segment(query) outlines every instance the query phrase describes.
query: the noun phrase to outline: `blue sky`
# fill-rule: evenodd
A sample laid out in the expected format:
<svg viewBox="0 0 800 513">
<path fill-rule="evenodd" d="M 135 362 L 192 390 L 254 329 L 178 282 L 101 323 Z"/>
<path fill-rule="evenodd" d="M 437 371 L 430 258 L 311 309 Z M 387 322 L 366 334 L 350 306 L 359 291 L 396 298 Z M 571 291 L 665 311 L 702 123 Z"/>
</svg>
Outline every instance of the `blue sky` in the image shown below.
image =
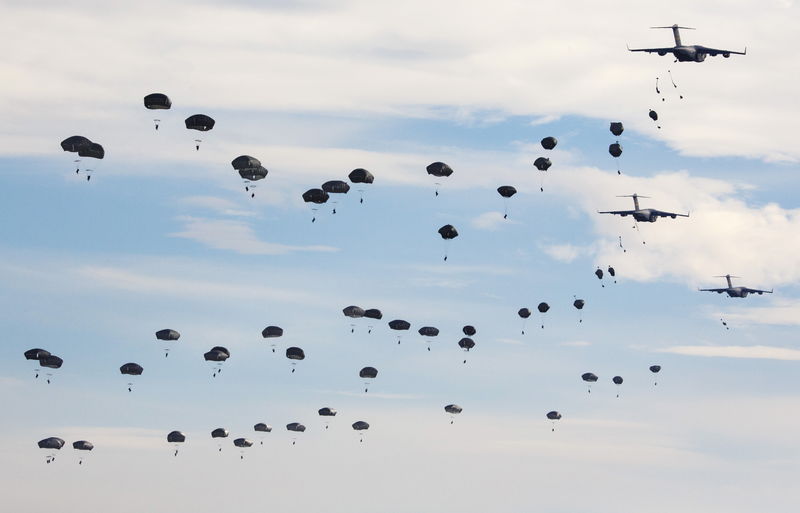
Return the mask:
<svg viewBox="0 0 800 513">
<path fill-rule="evenodd" d="M 793 1 L 758 6 L 742 0 L 713 9 L 678 1 L 672 8 L 638 3 L 580 4 L 580 15 L 564 6 L 453 4 L 307 3 L 167 4 L 160 19 L 143 6 L 86 3 L 79 13 L 59 6 L 12 4 L 0 25 L 14 51 L 0 58 L 7 115 L 1 121 L 0 307 L 7 358 L 0 359 L 0 475 L 15 511 L 172 510 L 403 511 L 601 511 L 788 510 L 798 497 L 791 477 L 798 472 L 796 394 L 798 291 L 798 150 L 790 141 L 797 103 L 784 75 L 799 66 L 789 48 L 798 14 Z M 671 36 L 646 27 L 677 22 L 699 27 L 683 40 L 737 49 L 748 44 L 748 56 L 676 65 L 654 56 L 626 53 L 623 44 L 666 44 Z M 357 189 L 313 214 L 300 194 L 360 166 L 376 175 L 360 204 Z M 652 196 L 643 205 L 692 215 L 639 227 L 595 211 L 630 207 L 632 192 Z M 84 134 L 107 149 L 89 181 L 74 172 L 72 155 L 59 150 L 60 139 Z M 92 440 L 97 447 L 81 467 L 69 447 L 49 466 L 34 442 L 48 436 Z M 229 162 L 241 153 L 256 156 L 270 171 L 250 198 Z M 219 454 L 209 432 L 218 426 L 255 440 L 254 423 L 267 422 L 275 429 L 242 454 L 229 442 Z M 44 347 L 66 360 L 47 386 L 21 354 L 31 347 Z M 737 283 L 776 291 L 740 300 L 695 291 L 724 284 L 714 274 L 742 275 Z M 153 91 L 167 92 L 174 102 L 156 133 L 140 98 Z M 182 119 L 203 112 L 218 120 L 197 152 Z M 658 100 L 652 82 L 671 69 L 686 99 Z M 621 176 L 608 152 L 610 121 L 623 121 Z M 352 323 L 341 310 L 351 304 L 383 310 L 384 321 Z M 216 344 L 232 353 L 217 379 L 201 355 Z M 154 331 L 171 327 L 183 334 L 166 359 Z M 131 360 L 145 367 L 130 394 L 118 367 Z M 476 348 L 467 355 L 457 347 L 463 324 L 477 326 Z M 441 159 L 456 171 L 437 186 L 424 167 Z M 274 354 L 259 332 L 272 324 L 285 328 Z M 188 433 L 177 459 L 164 438 L 173 428 Z M 98 65 L 86 66 L 61 56 L 92 47 Z M 397 317 L 413 324 L 399 344 L 386 322 Z M 307 352 L 293 374 L 283 351 L 292 344 Z M 357 371 L 368 364 L 380 370 L 366 395 Z M 531 161 L 548 155 L 554 164 L 542 182 Z M 435 231 L 448 222 L 461 234 L 445 246 Z M 309 427 L 293 444 L 284 426 L 295 420 Z M 326 430 L 316 411 L 325 405 L 340 411 Z M 426 324 L 442 330 L 429 346 L 415 331 Z M 358 419 L 372 424 L 362 444 L 349 425 Z M 505 221 L 499 185 L 515 185 Z M 579 375 L 589 370 L 601 377 L 589 395 Z M 615 266 L 618 280 L 596 280 L 594 269 Z M 443 407 L 451 402 L 465 408 L 452 425 Z M 555 409 L 564 414 L 553 433 L 544 414 Z M 551 153 L 538 144 L 548 134 L 560 141 Z M 524 306 L 535 312 L 524 326 L 515 312 Z M 661 113 L 661 131 L 646 116 L 650 107 Z M 21 29 L 38 18 L 40 39 Z M 580 324 L 573 296 L 587 300 Z M 656 387 L 648 365 L 662 364 Z M 617 399 L 611 376 L 625 377 Z M 535 309 L 542 300 L 552 307 L 543 317 Z"/>
</svg>

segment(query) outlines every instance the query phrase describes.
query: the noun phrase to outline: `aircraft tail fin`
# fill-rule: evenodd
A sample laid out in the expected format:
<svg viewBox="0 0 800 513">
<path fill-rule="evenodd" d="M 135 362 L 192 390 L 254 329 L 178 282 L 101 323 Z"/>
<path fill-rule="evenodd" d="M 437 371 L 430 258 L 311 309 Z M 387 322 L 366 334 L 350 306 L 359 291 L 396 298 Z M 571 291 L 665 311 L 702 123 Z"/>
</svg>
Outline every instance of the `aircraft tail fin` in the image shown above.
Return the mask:
<svg viewBox="0 0 800 513">
<path fill-rule="evenodd" d="M 652 29 L 672 29 L 676 46 L 682 46 L 682 44 L 680 36 L 679 29 L 694 30 L 696 28 L 686 27 L 680 26 L 675 24 L 670 26 L 649 27 Z"/>
</svg>

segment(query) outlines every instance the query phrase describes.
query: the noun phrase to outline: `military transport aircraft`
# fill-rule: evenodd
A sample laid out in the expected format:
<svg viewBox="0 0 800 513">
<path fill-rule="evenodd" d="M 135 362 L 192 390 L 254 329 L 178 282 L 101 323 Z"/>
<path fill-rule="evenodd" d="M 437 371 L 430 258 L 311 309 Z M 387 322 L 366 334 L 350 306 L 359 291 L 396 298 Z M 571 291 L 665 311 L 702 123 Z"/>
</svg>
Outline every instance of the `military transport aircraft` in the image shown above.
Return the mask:
<svg viewBox="0 0 800 513">
<path fill-rule="evenodd" d="M 723 276 L 714 276 L 721 278 L 726 278 L 727 282 L 727 288 L 705 289 L 697 289 L 700 291 L 709 291 L 719 293 L 717 294 L 727 293 L 729 297 L 733 297 L 742 298 L 747 297 L 748 294 L 757 294 L 761 295 L 764 293 L 772 293 L 773 290 L 766 291 L 766 290 L 751 289 L 746 287 L 733 287 L 732 285 L 731 278 L 739 278 L 728 274 Z"/>
<path fill-rule="evenodd" d="M 656 53 L 661 56 L 672 53 L 677 61 L 686 62 L 703 62 L 708 55 L 714 56 L 721 55 L 726 58 L 729 58 L 731 54 L 746 55 L 746 49 L 742 52 L 720 49 L 711 48 L 700 45 L 683 45 L 680 38 L 679 29 L 685 29 L 694 30 L 693 28 L 687 27 L 681 27 L 676 24 L 665 27 L 650 27 L 654 29 L 672 29 L 675 42 L 675 47 L 653 48 L 627 49 L 633 52 L 641 52 Z"/>
<path fill-rule="evenodd" d="M 619 197 L 629 197 L 633 198 L 635 210 L 611 211 L 599 211 L 597 213 L 619 215 L 623 217 L 630 215 L 638 222 L 648 222 L 653 223 L 660 217 L 670 217 L 674 219 L 679 216 L 682 217 L 689 217 L 689 214 L 682 214 L 662 211 L 655 209 L 641 209 L 638 200 L 640 198 L 649 198 L 635 193 L 631 195 L 616 196 Z"/>
</svg>

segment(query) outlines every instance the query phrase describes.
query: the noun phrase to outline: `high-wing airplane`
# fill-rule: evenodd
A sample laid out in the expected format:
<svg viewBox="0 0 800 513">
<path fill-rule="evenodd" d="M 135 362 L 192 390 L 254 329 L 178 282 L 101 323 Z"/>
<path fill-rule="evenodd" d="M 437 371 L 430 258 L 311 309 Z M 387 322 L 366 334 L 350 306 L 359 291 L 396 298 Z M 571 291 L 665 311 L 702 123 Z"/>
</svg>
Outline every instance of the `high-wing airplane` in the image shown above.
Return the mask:
<svg viewBox="0 0 800 513">
<path fill-rule="evenodd" d="M 729 50 L 711 48 L 700 45 L 683 45 L 680 38 L 679 29 L 685 29 L 694 30 L 693 28 L 687 27 L 681 27 L 676 24 L 665 27 L 650 27 L 654 29 L 672 29 L 675 42 L 675 47 L 627 49 L 633 52 L 641 52 L 656 53 L 661 56 L 672 53 L 677 61 L 686 62 L 703 62 L 708 55 L 714 56 L 721 55 L 726 58 L 729 58 L 731 54 L 746 55 L 746 48 L 741 52 Z"/>
<path fill-rule="evenodd" d="M 640 209 L 638 198 L 649 198 L 635 193 L 631 195 L 617 196 L 620 197 L 629 197 L 633 198 L 634 204 L 634 210 L 610 211 L 599 211 L 597 213 L 619 215 L 623 217 L 630 215 L 638 222 L 648 222 L 653 223 L 660 217 L 670 217 L 674 219 L 679 216 L 682 217 L 689 217 L 689 214 L 682 214 L 662 211 L 655 209 Z"/>
<path fill-rule="evenodd" d="M 738 278 L 728 274 L 723 276 L 714 276 L 720 278 L 724 277 L 727 281 L 727 288 L 705 289 L 697 289 L 700 291 L 709 291 L 719 293 L 717 294 L 727 293 L 729 297 L 733 297 L 742 298 L 747 297 L 748 294 L 757 294 L 761 295 L 764 293 L 772 293 L 774 290 L 765 291 L 767 290 L 752 289 L 745 287 L 733 287 L 732 285 L 731 278 Z"/>
</svg>

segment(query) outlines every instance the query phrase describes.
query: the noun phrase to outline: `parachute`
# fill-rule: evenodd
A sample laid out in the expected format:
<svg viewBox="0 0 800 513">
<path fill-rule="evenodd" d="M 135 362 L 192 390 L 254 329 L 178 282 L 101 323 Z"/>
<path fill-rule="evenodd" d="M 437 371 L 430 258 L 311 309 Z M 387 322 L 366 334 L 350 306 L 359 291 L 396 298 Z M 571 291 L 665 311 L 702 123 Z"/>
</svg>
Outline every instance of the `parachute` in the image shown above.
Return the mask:
<svg viewBox="0 0 800 513">
<path fill-rule="evenodd" d="M 362 168 L 357 168 L 350 172 L 348 176 L 349 180 L 353 183 L 364 184 L 372 184 L 374 180 L 374 176 L 368 171 Z M 363 189 L 358 189 L 360 196 L 360 203 L 364 203 L 363 194 Z"/>
<path fill-rule="evenodd" d="M 544 192 L 543 191 L 543 184 L 545 176 L 545 172 L 551 167 L 552 163 L 549 158 L 543 157 L 539 157 L 535 159 L 533 165 L 543 174 L 540 174 L 540 191 Z"/>
<path fill-rule="evenodd" d="M 174 330 L 170 329 L 162 329 L 155 333 L 157 340 L 166 341 L 177 341 L 180 337 L 180 333 Z M 169 351 L 169 347 L 165 347 L 165 357 L 168 357 Z"/>
<path fill-rule="evenodd" d="M 597 382 L 598 378 L 596 375 L 590 372 L 583 373 L 581 377 L 583 381 L 588 383 L 588 393 L 591 393 L 591 383 L 593 383 Z"/>
<path fill-rule="evenodd" d="M 448 258 L 447 253 L 447 247 L 448 249 L 447 241 L 458 237 L 458 233 L 455 227 L 449 224 L 440 227 L 438 232 L 442 238 L 445 242 L 445 250 L 444 261 L 447 261 Z"/>
<path fill-rule="evenodd" d="M 286 357 L 291 360 L 292 368 L 292 373 L 296 372 L 295 371 L 296 362 L 304 359 L 305 357 L 304 351 L 298 347 L 289 347 L 286 351 Z"/>
<path fill-rule="evenodd" d="M 363 421 L 358 421 L 352 424 L 352 429 L 358 432 L 361 432 L 369 429 L 369 425 L 367 422 Z M 360 435 L 360 442 L 363 442 L 363 433 L 359 433 Z"/>
<path fill-rule="evenodd" d="M 428 174 L 438 178 L 447 177 L 453 174 L 453 169 L 445 163 L 441 162 L 434 162 L 429 165 L 426 168 Z M 436 182 L 435 196 L 439 195 L 438 187 L 440 184 Z"/>
<path fill-rule="evenodd" d="M 623 123 L 621 122 L 611 122 L 610 125 L 610 131 L 614 136 L 618 137 L 622 134 L 624 130 Z"/>
<path fill-rule="evenodd" d="M 523 336 L 525 333 L 525 326 L 527 321 L 526 320 L 530 317 L 531 313 L 531 311 L 527 308 L 521 308 L 518 312 L 518 316 L 523 319 L 523 323 L 521 333 Z"/>
<path fill-rule="evenodd" d="M 213 129 L 215 122 L 211 117 L 201 114 L 196 114 L 186 118 L 185 123 L 186 128 L 203 132 Z M 199 150 L 200 144 L 203 140 L 197 139 L 195 140 L 196 150 Z"/>
<path fill-rule="evenodd" d="M 144 107 L 150 110 L 167 110 L 171 108 L 171 102 L 167 95 L 160 93 L 151 93 L 144 97 Z M 155 130 L 158 130 L 160 121 L 159 119 L 154 119 Z"/>
<path fill-rule="evenodd" d="M 307 429 L 306 428 L 305 426 L 301 424 L 296 422 L 288 423 L 286 427 L 288 431 L 295 432 L 303 432 Z M 295 445 L 297 439 L 293 438 L 292 441 L 292 445 Z"/>
<path fill-rule="evenodd" d="M 63 364 L 63 359 L 55 355 L 49 354 L 45 356 L 40 357 L 39 362 L 39 366 L 50 369 L 59 369 Z M 51 382 L 52 373 L 48 372 L 47 374 L 47 383 L 50 384 Z"/>
<path fill-rule="evenodd" d="M 38 348 L 34 348 L 24 352 L 25 359 L 35 361 L 41 365 L 41 360 L 50 356 L 52 356 L 50 352 L 43 349 Z M 39 368 L 35 368 L 34 370 L 35 376 L 33 377 L 38 378 L 39 374 Z"/>
<path fill-rule="evenodd" d="M 604 285 L 602 282 L 602 281 L 604 274 L 602 270 L 598 267 L 594 273 L 601 282 L 601 286 L 604 287 Z"/>
<path fill-rule="evenodd" d="M 541 142 L 542 147 L 546 150 L 551 150 L 555 148 L 557 144 L 557 140 L 555 137 L 549 136 L 542 139 Z"/>
<path fill-rule="evenodd" d="M 475 335 L 477 331 L 475 327 L 471 325 L 466 325 L 462 328 L 462 332 L 466 335 L 471 337 Z"/>
<path fill-rule="evenodd" d="M 573 306 L 578 310 L 579 322 L 580 323 L 582 323 L 582 310 L 585 305 L 585 301 L 582 299 L 578 299 L 576 298 L 573 303 Z"/>
<path fill-rule="evenodd" d="M 124 375 L 137 376 L 141 375 L 143 371 L 143 367 L 136 363 L 130 362 L 125 364 L 120 367 L 120 372 Z M 128 391 L 131 392 L 132 390 L 133 382 L 128 382 Z"/>
<path fill-rule="evenodd" d="M 541 328 L 544 329 L 544 315 L 550 308 L 549 304 L 545 302 L 542 302 L 538 304 L 537 308 L 541 315 L 540 316 L 542 320 Z"/>
<path fill-rule="evenodd" d="M 551 429 L 554 433 L 555 427 L 555 422 L 556 420 L 560 420 L 563 416 L 557 411 L 551 411 L 546 414 L 547 418 L 552 421 L 552 429 Z"/>
<path fill-rule="evenodd" d="M 268 170 L 262 166 L 260 161 L 256 158 L 246 155 L 241 155 L 231 162 L 232 167 L 239 173 L 240 177 L 244 180 L 246 192 L 251 192 L 251 198 L 254 198 L 254 191 L 250 191 L 257 186 L 253 182 L 263 179 L 267 176 Z"/>
<path fill-rule="evenodd" d="M 371 319 L 378 320 L 382 319 L 383 315 L 379 309 L 367 309 L 364 313 L 364 317 Z M 371 333 L 373 326 L 368 324 L 368 333 Z"/>
<path fill-rule="evenodd" d="M 361 369 L 359 373 L 359 377 L 365 380 L 364 384 L 365 386 L 365 393 L 368 392 L 368 383 L 367 379 L 373 379 L 377 377 L 378 371 L 375 367 L 368 366 Z"/>
<path fill-rule="evenodd" d="M 216 377 L 221 371 L 222 363 L 226 361 L 230 356 L 230 352 L 224 347 L 220 346 L 216 346 L 204 354 L 204 359 L 212 364 L 214 369 L 212 377 Z"/>
<path fill-rule="evenodd" d="M 397 331 L 405 331 L 409 330 L 411 325 L 407 321 L 399 319 L 395 319 L 388 323 L 390 329 Z M 402 335 L 398 333 L 398 338 L 397 343 L 400 344 Z"/>
<path fill-rule="evenodd" d="M 658 116 L 657 112 L 651 109 L 650 108 L 648 115 L 656 124 L 658 129 L 662 128 L 661 127 L 657 122 L 658 120 Z"/>
<path fill-rule="evenodd" d="M 426 337 L 437 337 L 439 333 L 439 329 L 434 327 L 428 326 L 424 326 L 419 329 L 418 332 L 421 336 Z M 430 346 L 431 340 L 426 340 L 427 350 L 430 351 Z"/>
<path fill-rule="evenodd" d="M 38 447 L 42 449 L 46 449 L 51 452 L 47 455 L 46 461 L 48 464 L 55 460 L 55 451 L 59 450 L 65 445 L 65 441 L 63 439 L 56 437 L 48 437 L 38 442 Z"/>
<path fill-rule="evenodd" d="M 620 142 L 616 142 L 609 145 L 608 151 L 611 156 L 617 159 L 622 155 L 622 146 L 618 143 Z M 621 173 L 619 165 L 619 161 L 617 161 L 617 170 L 618 174 L 622 174 Z"/>
<path fill-rule="evenodd" d="M 614 279 L 616 275 L 615 270 L 613 267 L 609 266 L 607 270 L 608 274 L 612 277 L 613 277 Z M 614 281 L 614 283 L 616 283 L 616 279 Z"/>
<path fill-rule="evenodd" d="M 72 446 L 74 450 L 83 451 L 81 452 L 89 451 L 93 451 L 94 446 L 90 441 L 83 440 L 73 442 Z M 79 456 L 79 465 L 82 465 L 83 460 L 83 456 Z"/>
<path fill-rule="evenodd" d="M 211 433 L 211 437 L 216 439 L 217 438 L 227 438 L 229 435 L 229 431 L 224 428 L 215 428 Z M 222 444 L 220 441 L 218 444 L 218 452 L 222 452 Z"/>
<path fill-rule="evenodd" d="M 318 410 L 318 412 L 319 416 L 326 417 L 332 417 L 336 416 L 337 412 L 336 410 L 329 407 L 324 407 Z M 326 419 L 325 426 L 326 431 L 329 427 L 329 423 Z"/>
<path fill-rule="evenodd" d="M 178 444 L 185 442 L 186 438 L 185 434 L 179 431 L 172 431 L 167 435 L 167 439 L 168 443 L 172 443 L 175 448 L 174 456 L 177 456 L 178 452 Z"/>
<path fill-rule="evenodd" d="M 254 431 L 258 432 L 259 433 L 268 433 L 272 431 L 272 427 L 270 425 L 263 423 L 258 423 L 254 425 Z M 262 436 L 260 441 L 260 445 L 263 445 L 263 436 Z"/>
<path fill-rule="evenodd" d="M 475 346 L 475 344 L 474 340 L 468 337 L 463 337 L 458 343 L 459 347 L 460 347 L 466 352 L 467 352 Z M 464 359 L 463 361 L 464 365 L 466 363 L 466 359 Z"/>
<path fill-rule="evenodd" d="M 245 438 L 236 438 L 233 442 L 235 446 L 242 449 L 252 447 L 254 442 Z M 244 451 L 242 450 L 240 455 L 240 459 L 243 459 L 244 455 Z"/>
<path fill-rule="evenodd" d="M 459 405 L 453 404 L 449 404 L 444 407 L 445 412 L 449 414 L 451 419 L 450 423 L 453 424 L 454 422 L 454 416 L 461 413 L 464 410 Z"/>
<path fill-rule="evenodd" d="M 657 374 L 660 372 L 661 368 L 661 366 L 659 365 L 653 365 L 649 367 L 649 369 L 653 374 Z M 654 386 L 657 385 L 657 381 L 658 380 L 654 381 Z"/>
<path fill-rule="evenodd" d="M 302 197 L 304 202 L 308 203 L 317 204 L 317 205 L 326 203 L 329 198 L 329 194 L 321 189 L 316 188 L 312 188 L 303 193 Z M 317 209 L 312 206 L 312 210 L 314 213 L 314 217 L 312 217 L 312 223 L 315 222 L 316 217 L 315 213 Z"/>
<path fill-rule="evenodd" d="M 356 319 L 364 317 L 366 313 L 364 309 L 355 305 L 351 305 L 343 309 L 344 316 L 354 319 Z M 353 333 L 355 328 L 356 324 L 352 323 L 350 325 L 351 329 L 351 333 Z"/>
<path fill-rule="evenodd" d="M 61 141 L 60 145 L 64 151 L 72 152 L 76 153 L 83 149 L 87 148 L 93 143 L 89 139 L 83 136 L 76 136 L 71 136 Z"/>
<path fill-rule="evenodd" d="M 624 381 L 622 377 L 620 376 L 614 376 L 612 379 L 613 383 L 619 387 L 623 382 Z M 618 399 L 619 395 L 619 391 L 618 390 L 616 396 Z"/>
<path fill-rule="evenodd" d="M 506 219 L 508 215 L 508 209 L 507 200 L 516 194 L 517 190 L 512 186 L 505 185 L 507 186 L 502 186 L 498 187 L 497 191 L 504 199 L 504 219 Z"/>
<path fill-rule="evenodd" d="M 322 184 L 322 190 L 327 193 L 332 194 L 346 194 L 350 190 L 350 186 L 346 182 L 339 180 L 332 180 L 326 182 Z M 332 213 L 335 214 L 336 212 L 335 203 Z"/>
<path fill-rule="evenodd" d="M 268 326 L 263 329 L 261 333 L 263 338 L 267 339 L 278 338 L 283 335 L 283 329 L 277 326 Z M 276 344 L 273 342 L 271 345 L 272 352 L 274 353 L 276 349 Z"/>
</svg>

